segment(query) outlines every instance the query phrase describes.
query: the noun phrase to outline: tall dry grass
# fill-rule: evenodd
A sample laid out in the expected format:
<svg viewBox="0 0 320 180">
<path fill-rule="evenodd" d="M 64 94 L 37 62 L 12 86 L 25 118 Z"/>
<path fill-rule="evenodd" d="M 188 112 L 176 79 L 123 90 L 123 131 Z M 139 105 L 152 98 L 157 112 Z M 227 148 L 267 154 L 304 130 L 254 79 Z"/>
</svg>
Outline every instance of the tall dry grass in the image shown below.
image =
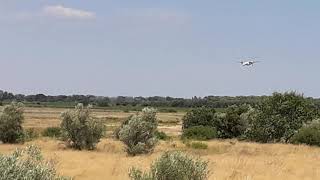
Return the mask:
<svg viewBox="0 0 320 180">
<path fill-rule="evenodd" d="M 210 179 L 217 180 L 284 180 L 284 179 L 291 180 L 309 180 L 320 179 L 320 148 L 313 147 L 278 144 L 264 144 L 248 143 L 233 141 L 212 141 L 208 142 L 208 149 L 204 150 L 199 150 L 189 149 L 179 141 L 175 141 L 161 142 L 152 154 L 133 157 L 128 157 L 123 150 L 123 146 L 120 142 L 109 139 L 105 139 L 99 144 L 96 151 L 76 151 L 67 149 L 58 141 L 44 138 L 29 143 L 36 144 L 41 147 L 46 157 L 55 159 L 59 162 L 58 169 L 61 174 L 73 177 L 80 180 L 88 179 L 97 180 L 104 179 L 123 180 L 128 179 L 128 169 L 133 166 L 148 169 L 151 163 L 165 151 L 170 150 L 181 150 L 196 156 L 198 155 L 202 158 L 210 161 L 209 166 L 211 173 Z M 0 145 L 0 153 L 8 153 L 12 151 L 17 147 L 26 145 Z"/>
</svg>

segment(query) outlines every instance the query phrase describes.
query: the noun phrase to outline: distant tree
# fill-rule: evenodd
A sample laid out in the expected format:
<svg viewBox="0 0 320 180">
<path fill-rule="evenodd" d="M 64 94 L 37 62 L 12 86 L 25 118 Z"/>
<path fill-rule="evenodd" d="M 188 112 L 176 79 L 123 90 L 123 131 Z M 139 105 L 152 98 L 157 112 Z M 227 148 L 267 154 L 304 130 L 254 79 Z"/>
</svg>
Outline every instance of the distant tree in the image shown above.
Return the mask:
<svg viewBox="0 0 320 180">
<path fill-rule="evenodd" d="M 99 97 L 95 99 L 95 102 L 97 106 L 102 107 L 106 107 L 110 106 L 110 99 L 107 97 Z"/>
<path fill-rule="evenodd" d="M 43 94 L 38 94 L 34 96 L 34 100 L 37 101 L 42 102 L 46 102 L 47 100 L 47 96 Z"/>
<path fill-rule="evenodd" d="M 14 100 L 14 95 L 11 93 L 5 91 L 1 91 L 0 94 L 0 100 L 4 101 L 5 100 Z"/>
<path fill-rule="evenodd" d="M 25 95 L 21 94 L 16 94 L 14 97 L 15 100 L 19 102 L 20 102 L 24 101 L 25 97 Z"/>
</svg>

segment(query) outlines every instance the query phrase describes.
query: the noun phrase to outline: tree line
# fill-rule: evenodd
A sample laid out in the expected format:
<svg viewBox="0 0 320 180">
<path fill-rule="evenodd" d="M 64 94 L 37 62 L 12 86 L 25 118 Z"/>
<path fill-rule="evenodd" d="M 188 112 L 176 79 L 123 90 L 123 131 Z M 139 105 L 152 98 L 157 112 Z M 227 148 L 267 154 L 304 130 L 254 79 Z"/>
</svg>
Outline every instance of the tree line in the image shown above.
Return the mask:
<svg viewBox="0 0 320 180">
<path fill-rule="evenodd" d="M 201 107 L 222 108 L 226 108 L 232 105 L 237 105 L 246 104 L 254 106 L 264 98 L 267 96 L 211 96 L 186 98 L 166 97 L 159 96 L 145 97 L 120 96 L 114 97 L 99 96 L 89 95 L 60 95 L 54 96 L 42 94 L 28 95 L 18 94 L 14 94 L 10 92 L 0 90 L 0 102 L 12 102 L 10 101 L 27 102 L 40 104 L 43 103 L 63 103 L 68 104 L 73 106 L 79 103 L 86 105 L 91 104 L 100 107 L 122 106 L 143 107 L 151 106 L 154 107 L 166 107 L 189 108 Z M 308 98 L 313 101 L 316 106 L 320 107 L 320 99 L 312 98 Z"/>
</svg>

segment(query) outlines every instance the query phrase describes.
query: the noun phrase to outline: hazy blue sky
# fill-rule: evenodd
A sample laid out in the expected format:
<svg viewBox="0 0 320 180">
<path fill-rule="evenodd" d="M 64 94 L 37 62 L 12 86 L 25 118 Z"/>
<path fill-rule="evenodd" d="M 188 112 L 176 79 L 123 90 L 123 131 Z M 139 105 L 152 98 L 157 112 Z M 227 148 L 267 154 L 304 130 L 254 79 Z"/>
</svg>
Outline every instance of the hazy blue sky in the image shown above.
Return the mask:
<svg viewBox="0 0 320 180">
<path fill-rule="evenodd" d="M 48 94 L 88 94 L 112 96 L 122 95 L 143 96 L 151 96 L 155 95 L 184 97 L 214 95 L 256 95 L 269 94 L 274 91 L 296 90 L 308 96 L 320 97 L 320 60 L 320 1 L 316 0 L 270 0 L 266 1 L 250 0 L 200 0 L 163 0 L 159 1 L 141 0 L 64 0 L 27 0 L 0 0 L 0 89 L 27 94 L 43 93 Z M 258 56 L 263 61 L 252 68 L 243 68 L 236 62 L 238 57 L 247 57 Z"/>
</svg>

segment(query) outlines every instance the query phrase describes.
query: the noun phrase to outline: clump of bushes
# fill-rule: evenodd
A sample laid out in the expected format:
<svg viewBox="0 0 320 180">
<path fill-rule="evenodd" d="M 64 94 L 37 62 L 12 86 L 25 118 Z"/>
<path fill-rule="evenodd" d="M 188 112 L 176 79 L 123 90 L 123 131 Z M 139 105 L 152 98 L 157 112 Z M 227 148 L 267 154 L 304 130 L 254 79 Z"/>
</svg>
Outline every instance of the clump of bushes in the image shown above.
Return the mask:
<svg viewBox="0 0 320 180">
<path fill-rule="evenodd" d="M 150 172 L 143 172 L 140 170 L 135 168 L 131 168 L 129 172 L 129 177 L 133 180 L 204 180 L 208 179 L 209 174 L 208 167 L 208 162 L 195 158 L 191 157 L 188 155 L 181 152 L 165 152 L 161 157 L 152 164 Z"/>
<path fill-rule="evenodd" d="M 295 133 L 297 131 L 301 128 L 303 124 L 311 121 L 311 120 L 316 118 L 318 114 L 317 109 L 314 105 L 310 100 L 305 98 L 301 95 L 294 92 L 288 92 L 283 94 L 279 93 L 274 93 L 271 97 L 267 97 L 260 103 L 257 105 L 255 118 L 249 119 L 249 125 L 245 136 L 250 140 L 266 143 L 269 142 L 289 142 L 289 141 Z"/>
<path fill-rule="evenodd" d="M 194 126 L 205 126 L 214 127 L 214 122 L 216 121 L 215 110 L 212 108 L 198 108 L 194 109 L 190 110 L 192 111 L 187 112 L 185 116 L 182 119 L 183 123 L 182 126 L 183 130 Z"/>
<path fill-rule="evenodd" d="M 62 134 L 61 129 L 60 127 L 48 127 L 42 131 L 42 136 L 46 137 L 57 138 L 61 137 Z"/>
<path fill-rule="evenodd" d="M 320 121 L 318 120 L 316 120 L 312 122 L 311 123 L 304 126 L 291 138 L 291 142 L 295 144 L 305 144 L 309 145 L 320 146 Z"/>
<path fill-rule="evenodd" d="M 156 138 L 160 140 L 167 140 L 171 138 L 164 132 L 162 131 L 158 131 L 158 129 L 155 133 Z"/>
<path fill-rule="evenodd" d="M 236 138 L 241 136 L 246 131 L 247 127 L 247 122 L 245 118 L 241 118 L 241 115 L 245 113 L 249 110 L 250 106 L 246 105 L 237 106 L 231 106 L 227 108 L 225 113 L 216 113 L 214 109 L 210 108 L 200 108 L 194 109 L 188 112 L 183 118 L 183 133 L 182 137 L 201 140 L 206 140 L 214 138 Z"/>
<path fill-rule="evenodd" d="M 273 142 L 289 142 L 297 131 L 305 124 L 318 117 L 319 117 L 319 111 L 309 98 L 305 98 L 301 95 L 294 92 L 279 93 L 275 92 L 272 96 L 266 97 L 253 108 L 249 105 L 231 106 L 227 108 L 225 112 L 221 113 L 215 113 L 214 109 L 206 108 L 199 108 L 189 111 L 183 118 L 183 136 L 188 137 L 196 136 L 203 133 L 200 128 L 193 128 L 191 127 L 202 126 L 214 128 L 216 130 L 218 138 L 237 138 L 243 140 L 250 140 L 264 143 Z M 302 133 L 306 134 L 307 131 L 305 126 L 295 138 Z M 309 133 L 315 134 L 315 128 L 307 127 L 312 129 Z M 204 140 L 207 139 L 200 136 L 200 140 Z"/>
<path fill-rule="evenodd" d="M 67 178 L 58 175 L 54 166 L 53 162 L 45 161 L 42 156 L 39 148 L 31 145 L 25 148 L 26 149 L 21 149 L 15 150 L 12 154 L 8 155 L 0 155 L 0 180 L 62 180 Z"/>
<path fill-rule="evenodd" d="M 236 138 L 242 135 L 245 131 L 247 127 L 247 123 L 246 119 L 242 118 L 241 117 L 242 114 L 248 111 L 249 107 L 250 106 L 244 105 L 238 106 L 234 105 L 227 108 L 225 113 L 216 114 L 216 118 L 214 122 L 214 127 L 216 128 L 218 135 L 219 138 L 225 138 L 223 139 L 230 138 Z"/>
<path fill-rule="evenodd" d="M 91 114 L 91 106 L 85 107 L 84 108 L 83 104 L 78 104 L 74 110 L 69 110 L 65 112 L 61 115 L 62 120 L 61 125 L 62 134 L 67 141 L 67 145 L 75 149 L 81 150 L 84 149 L 91 150 L 95 148 L 97 144 L 104 135 L 105 131 L 105 126 L 102 121 L 93 118 Z"/>
<path fill-rule="evenodd" d="M 22 103 L 16 103 L 14 102 L 9 105 L 7 105 L 3 108 L 3 112 L 0 115 L 0 140 L 4 143 L 17 143 L 23 141 L 24 137 L 23 138 L 24 134 L 23 130 L 22 125 L 24 119 L 23 112 L 24 112 Z"/>
<path fill-rule="evenodd" d="M 134 155 L 152 152 L 157 142 L 157 137 L 156 139 L 155 132 L 156 134 L 158 124 L 156 114 L 156 110 L 152 108 L 144 108 L 141 114 L 139 114 L 131 116 L 127 123 L 122 126 L 119 132 L 119 138 L 126 146 L 126 150 L 129 155 Z"/>
<path fill-rule="evenodd" d="M 217 132 L 213 127 L 203 126 L 194 126 L 183 130 L 182 137 L 181 135 L 182 139 L 188 139 L 203 140 L 207 140 L 212 139 L 217 137 Z"/>
</svg>

